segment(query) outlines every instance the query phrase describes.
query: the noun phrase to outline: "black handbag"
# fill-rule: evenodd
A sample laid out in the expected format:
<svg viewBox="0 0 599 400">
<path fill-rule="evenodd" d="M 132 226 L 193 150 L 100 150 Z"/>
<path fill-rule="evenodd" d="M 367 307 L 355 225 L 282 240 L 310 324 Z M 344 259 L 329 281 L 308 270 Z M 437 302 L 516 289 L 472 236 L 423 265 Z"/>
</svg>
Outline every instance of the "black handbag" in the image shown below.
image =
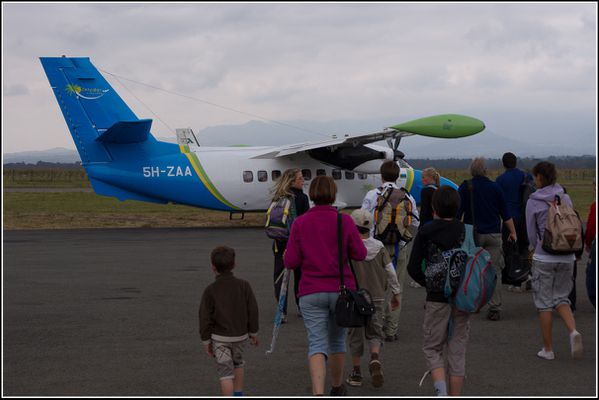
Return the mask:
<svg viewBox="0 0 599 400">
<path fill-rule="evenodd" d="M 528 278 L 531 271 L 531 266 L 527 255 L 522 256 L 519 251 L 519 247 L 517 243 L 507 242 L 504 246 L 504 255 L 505 267 L 503 272 L 506 276 L 506 283 L 513 285 L 519 285 Z"/>
<path fill-rule="evenodd" d="M 375 312 L 375 307 L 373 306 L 371 297 L 368 291 L 364 289 L 352 290 L 345 287 L 344 280 L 342 257 L 342 216 L 338 213 L 337 218 L 338 251 L 339 255 L 340 287 L 340 293 L 337 300 L 335 310 L 335 320 L 338 326 L 345 327 L 362 327 L 366 325 L 371 317 Z M 350 260 L 350 267 L 355 278 L 355 274 Z M 356 280 L 356 287 L 358 285 Z"/>
</svg>

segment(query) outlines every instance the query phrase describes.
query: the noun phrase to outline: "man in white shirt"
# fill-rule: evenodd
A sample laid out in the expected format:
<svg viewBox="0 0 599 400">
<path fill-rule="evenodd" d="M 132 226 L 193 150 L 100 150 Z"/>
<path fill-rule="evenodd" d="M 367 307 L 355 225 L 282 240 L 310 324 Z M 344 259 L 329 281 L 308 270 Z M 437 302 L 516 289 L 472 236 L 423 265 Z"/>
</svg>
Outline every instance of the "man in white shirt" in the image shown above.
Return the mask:
<svg viewBox="0 0 599 400">
<path fill-rule="evenodd" d="M 397 334 L 402 304 L 401 299 L 405 280 L 407 273 L 407 265 L 412 246 L 412 241 L 407 243 L 403 240 L 395 244 L 387 244 L 385 247 L 391 256 L 393 264 L 396 268 L 396 272 L 401 291 L 400 294 L 400 305 L 396 310 L 392 311 L 389 306 L 392 291 L 388 290 L 387 297 L 385 303 L 385 314 L 383 331 L 387 342 L 397 340 Z M 396 182 L 400 173 L 400 167 L 393 161 L 386 161 L 381 165 L 380 172 L 383 183 L 380 187 L 370 190 L 366 195 L 362 204 L 362 209 L 366 209 L 374 214 L 379 197 L 388 195 L 390 190 L 404 190 L 406 196 L 412 204 L 413 225 L 417 227 L 419 215 L 414 198 L 405 189 L 397 187 Z M 374 235 L 374 227 L 371 235 Z"/>
</svg>

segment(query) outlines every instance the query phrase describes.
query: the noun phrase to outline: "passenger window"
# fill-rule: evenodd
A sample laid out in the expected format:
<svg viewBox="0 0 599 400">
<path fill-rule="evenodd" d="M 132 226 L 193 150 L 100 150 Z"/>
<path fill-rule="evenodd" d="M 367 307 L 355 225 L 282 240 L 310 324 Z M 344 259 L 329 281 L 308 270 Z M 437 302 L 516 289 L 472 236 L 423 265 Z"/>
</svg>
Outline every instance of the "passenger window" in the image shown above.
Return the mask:
<svg viewBox="0 0 599 400">
<path fill-rule="evenodd" d="M 307 169 L 303 169 L 302 172 L 302 174 L 304 178 L 305 181 L 310 180 L 312 175 L 311 174 L 311 170 Z"/>
<path fill-rule="evenodd" d="M 258 171 L 258 181 L 261 182 L 266 182 L 268 180 L 268 176 L 267 171 Z"/>
<path fill-rule="evenodd" d="M 244 182 L 249 183 L 253 182 L 253 172 L 251 171 L 244 171 L 243 174 L 243 178 Z"/>
<path fill-rule="evenodd" d="M 316 175 L 319 176 L 326 176 L 326 171 L 323 169 L 317 169 L 316 171 Z"/>
<path fill-rule="evenodd" d="M 273 170 L 271 173 L 272 180 L 275 181 L 279 179 L 281 175 L 281 171 L 277 170 Z"/>
<path fill-rule="evenodd" d="M 362 180 L 368 179 L 367 178 L 367 174 L 363 173 L 358 173 L 358 178 Z"/>
<path fill-rule="evenodd" d="M 353 180 L 355 176 L 355 173 L 350 171 L 345 171 L 345 178 L 348 180 Z"/>
<path fill-rule="evenodd" d="M 337 169 L 333 169 L 332 172 L 332 176 L 334 180 L 339 180 L 343 177 L 342 176 L 341 170 Z"/>
</svg>

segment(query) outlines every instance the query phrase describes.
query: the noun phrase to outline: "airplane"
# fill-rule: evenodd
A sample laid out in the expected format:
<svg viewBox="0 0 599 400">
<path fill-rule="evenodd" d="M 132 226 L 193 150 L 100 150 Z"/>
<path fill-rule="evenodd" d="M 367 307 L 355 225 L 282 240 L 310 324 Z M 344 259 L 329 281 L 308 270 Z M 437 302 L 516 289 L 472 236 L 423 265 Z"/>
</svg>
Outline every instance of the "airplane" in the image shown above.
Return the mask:
<svg viewBox="0 0 599 400">
<path fill-rule="evenodd" d="M 405 187 L 419 204 L 422 172 L 411 167 L 398 147 L 403 137 L 418 135 L 440 138 L 458 138 L 476 134 L 485 129 L 484 123 L 476 118 L 454 114 L 435 115 L 398 124 L 373 133 L 333 136 L 329 139 L 278 146 L 234 147 L 201 147 L 191 128 L 177 129 L 178 144 L 157 140 L 151 133 L 152 119 L 139 119 L 121 98 L 87 57 L 39 57 L 74 141 L 95 194 L 114 197 L 120 200 L 134 200 L 157 203 L 174 203 L 230 212 L 230 218 L 239 213 L 266 210 L 270 204 L 270 190 L 279 176 L 288 168 L 299 168 L 304 176 L 306 189 L 312 179 L 319 175 L 328 175 L 335 179 L 338 189 L 335 205 L 339 208 L 359 208 L 367 191 L 381 185 L 380 166 L 384 161 L 393 160 L 400 165 L 399 187 Z M 441 184 L 457 187 L 450 179 L 442 178 Z M 371 144 L 385 139 L 390 147 Z"/>
</svg>

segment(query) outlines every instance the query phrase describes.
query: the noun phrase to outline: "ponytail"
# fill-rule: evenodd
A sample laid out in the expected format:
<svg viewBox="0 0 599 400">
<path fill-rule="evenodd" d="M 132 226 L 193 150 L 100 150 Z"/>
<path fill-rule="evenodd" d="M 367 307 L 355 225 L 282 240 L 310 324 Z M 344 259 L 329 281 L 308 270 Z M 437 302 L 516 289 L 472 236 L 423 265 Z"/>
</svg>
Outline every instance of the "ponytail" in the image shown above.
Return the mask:
<svg viewBox="0 0 599 400">
<path fill-rule="evenodd" d="M 440 175 L 434 168 L 430 167 L 423 170 L 422 173 L 428 177 L 433 179 L 437 188 L 440 187 Z"/>
</svg>

